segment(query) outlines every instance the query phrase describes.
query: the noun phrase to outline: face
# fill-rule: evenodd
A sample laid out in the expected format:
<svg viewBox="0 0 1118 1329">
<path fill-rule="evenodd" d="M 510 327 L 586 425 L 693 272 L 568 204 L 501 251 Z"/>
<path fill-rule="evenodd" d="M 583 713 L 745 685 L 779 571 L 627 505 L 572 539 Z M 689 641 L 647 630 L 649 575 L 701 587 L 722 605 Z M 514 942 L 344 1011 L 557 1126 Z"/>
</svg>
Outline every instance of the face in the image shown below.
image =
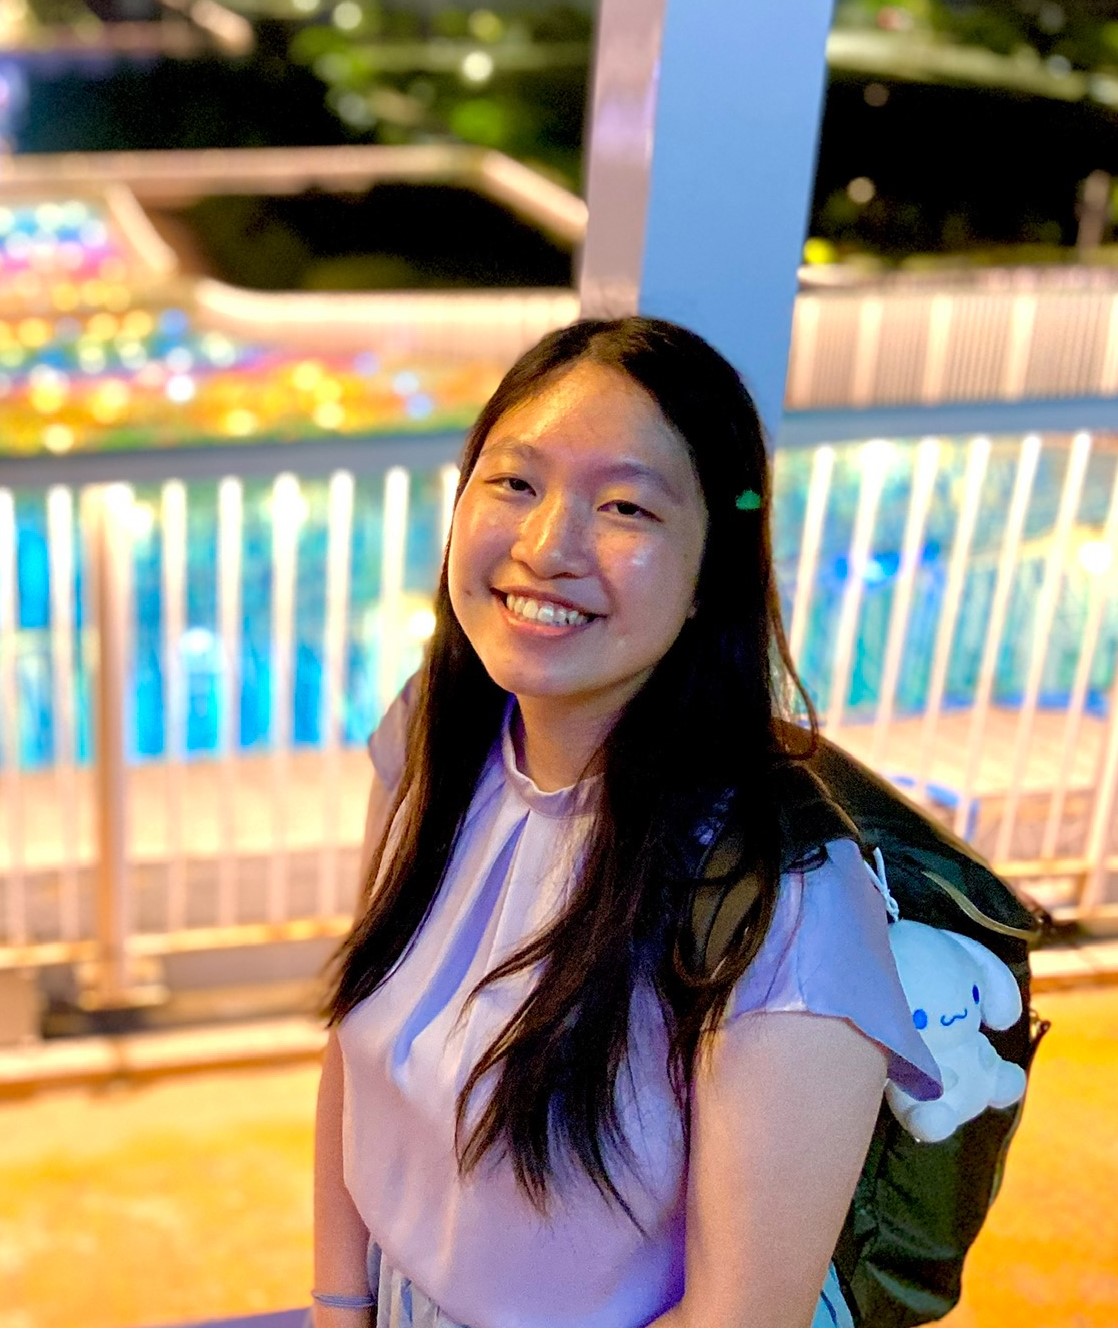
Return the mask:
<svg viewBox="0 0 1118 1329">
<path fill-rule="evenodd" d="M 455 511 L 449 551 L 449 587 L 452 606 L 464 631 L 494 682 L 520 699 L 548 700 L 604 718 L 617 714 L 640 689 L 691 616 L 707 528 L 706 506 L 686 446 L 648 395 L 619 371 L 584 361 L 498 420 L 486 439 Z"/>
</svg>

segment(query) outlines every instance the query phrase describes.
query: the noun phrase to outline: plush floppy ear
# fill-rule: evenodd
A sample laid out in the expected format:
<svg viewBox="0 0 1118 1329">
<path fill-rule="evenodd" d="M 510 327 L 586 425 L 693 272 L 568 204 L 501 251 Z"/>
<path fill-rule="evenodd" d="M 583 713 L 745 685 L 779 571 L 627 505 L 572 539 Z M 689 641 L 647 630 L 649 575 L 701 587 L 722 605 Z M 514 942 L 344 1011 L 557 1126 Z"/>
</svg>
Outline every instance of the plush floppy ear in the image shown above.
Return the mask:
<svg viewBox="0 0 1118 1329">
<path fill-rule="evenodd" d="M 947 934 L 968 953 L 979 971 L 980 1009 L 983 1023 L 993 1029 L 1008 1029 L 1018 1020 L 1022 1012 L 1022 1001 L 1019 987 L 1012 973 L 1004 963 L 987 948 L 971 938 L 955 933 Z"/>
</svg>

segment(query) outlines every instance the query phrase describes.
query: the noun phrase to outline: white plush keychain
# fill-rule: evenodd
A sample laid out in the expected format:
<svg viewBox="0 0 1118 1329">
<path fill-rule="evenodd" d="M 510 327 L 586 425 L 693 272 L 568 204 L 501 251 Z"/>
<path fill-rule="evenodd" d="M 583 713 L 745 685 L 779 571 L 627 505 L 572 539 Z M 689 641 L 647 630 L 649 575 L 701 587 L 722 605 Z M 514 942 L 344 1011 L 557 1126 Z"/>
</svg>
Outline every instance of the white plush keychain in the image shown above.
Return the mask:
<svg viewBox="0 0 1118 1329">
<path fill-rule="evenodd" d="M 885 1099 L 900 1122 L 920 1142 L 937 1142 L 949 1137 L 958 1126 L 990 1107 L 1005 1108 L 1021 1099 L 1027 1082 L 1024 1069 L 1001 1058 L 980 1029 L 980 1023 L 994 1029 L 1010 1028 L 1021 1016 L 1022 1004 L 1019 988 L 1009 968 L 982 944 L 956 933 L 901 919 L 889 925 L 890 944 L 915 1025 L 940 1068 L 945 1090 L 939 1099 L 922 1103 L 889 1081 Z"/>
</svg>

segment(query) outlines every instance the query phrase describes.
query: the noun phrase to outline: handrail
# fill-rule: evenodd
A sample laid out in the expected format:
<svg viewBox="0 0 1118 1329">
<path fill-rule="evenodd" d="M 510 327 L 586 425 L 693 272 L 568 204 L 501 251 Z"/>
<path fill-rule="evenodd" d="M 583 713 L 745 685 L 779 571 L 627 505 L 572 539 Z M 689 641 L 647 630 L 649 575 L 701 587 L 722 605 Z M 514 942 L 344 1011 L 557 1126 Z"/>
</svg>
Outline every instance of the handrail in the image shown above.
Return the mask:
<svg viewBox="0 0 1118 1329">
<path fill-rule="evenodd" d="M 587 219 L 586 203 L 561 185 L 496 150 L 467 144 L 441 144 L 271 148 L 240 148 L 19 155 L 0 159 L 0 193 L 46 191 L 52 196 L 66 190 L 99 192 L 109 185 L 125 186 L 141 201 L 181 200 L 205 195 L 254 193 L 299 194 L 313 188 L 340 191 L 363 189 L 381 181 L 458 184 L 513 209 L 553 238 L 572 246 L 582 241 Z"/>
</svg>

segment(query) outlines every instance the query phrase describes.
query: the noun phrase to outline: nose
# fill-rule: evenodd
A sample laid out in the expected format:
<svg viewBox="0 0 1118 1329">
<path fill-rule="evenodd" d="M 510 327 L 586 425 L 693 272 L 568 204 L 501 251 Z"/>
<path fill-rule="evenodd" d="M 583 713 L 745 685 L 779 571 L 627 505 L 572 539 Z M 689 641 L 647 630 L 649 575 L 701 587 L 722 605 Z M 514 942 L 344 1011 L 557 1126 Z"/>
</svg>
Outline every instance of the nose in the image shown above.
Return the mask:
<svg viewBox="0 0 1118 1329">
<path fill-rule="evenodd" d="M 512 558 L 540 577 L 585 576 L 590 571 L 591 559 L 586 522 L 573 503 L 561 495 L 554 495 L 540 501 L 521 520 L 511 551 Z"/>
</svg>

